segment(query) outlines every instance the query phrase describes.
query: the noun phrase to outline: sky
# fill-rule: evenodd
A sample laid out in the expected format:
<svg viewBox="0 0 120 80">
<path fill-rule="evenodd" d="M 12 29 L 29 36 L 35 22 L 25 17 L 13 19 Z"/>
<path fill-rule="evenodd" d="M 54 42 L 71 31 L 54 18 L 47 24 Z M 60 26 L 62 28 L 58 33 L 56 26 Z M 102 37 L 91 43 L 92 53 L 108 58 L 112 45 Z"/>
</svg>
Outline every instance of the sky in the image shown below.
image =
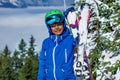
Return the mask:
<svg viewBox="0 0 120 80">
<path fill-rule="evenodd" d="M 55 9 L 55 8 L 63 10 L 65 8 L 61 7 L 56 7 L 53 6 L 49 7 L 30 7 L 22 9 L 18 9 L 4 8 L 0 8 L 0 50 L 1 52 L 4 48 L 6 44 L 7 44 L 10 50 L 13 51 L 18 48 L 18 44 L 19 44 L 21 39 L 23 38 L 28 45 L 31 35 L 33 35 L 33 36 L 36 40 L 35 44 L 37 45 L 36 48 L 37 51 L 40 51 L 43 39 L 44 40 L 47 36 L 48 38 L 48 31 L 44 21 L 44 17 L 46 12 L 51 9 Z"/>
</svg>

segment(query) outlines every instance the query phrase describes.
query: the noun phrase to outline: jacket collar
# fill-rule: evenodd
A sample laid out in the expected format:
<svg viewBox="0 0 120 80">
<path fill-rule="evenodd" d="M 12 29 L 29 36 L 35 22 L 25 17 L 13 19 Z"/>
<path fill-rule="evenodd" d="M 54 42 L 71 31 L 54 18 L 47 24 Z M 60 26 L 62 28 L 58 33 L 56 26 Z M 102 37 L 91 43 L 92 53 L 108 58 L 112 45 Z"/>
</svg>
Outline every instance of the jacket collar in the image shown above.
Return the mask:
<svg viewBox="0 0 120 80">
<path fill-rule="evenodd" d="M 57 44 L 58 43 L 65 39 L 70 33 L 68 29 L 66 28 L 62 34 L 60 35 L 51 35 L 50 37 L 53 42 L 56 43 L 57 40 Z"/>
</svg>

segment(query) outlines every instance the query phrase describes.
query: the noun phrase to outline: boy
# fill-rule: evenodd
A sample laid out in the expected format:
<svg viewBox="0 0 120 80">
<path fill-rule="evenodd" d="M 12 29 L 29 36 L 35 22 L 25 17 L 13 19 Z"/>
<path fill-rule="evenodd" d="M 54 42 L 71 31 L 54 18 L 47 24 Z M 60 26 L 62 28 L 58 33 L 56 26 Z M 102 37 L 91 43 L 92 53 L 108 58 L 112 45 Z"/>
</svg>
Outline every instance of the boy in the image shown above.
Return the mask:
<svg viewBox="0 0 120 80">
<path fill-rule="evenodd" d="M 39 65 L 38 76 L 38 80 L 75 80 L 74 69 L 73 70 L 74 56 L 74 47 L 75 47 L 74 43 L 74 39 L 72 35 L 70 33 L 67 27 L 66 26 L 65 18 L 63 14 L 60 10 L 54 9 L 56 10 L 51 10 L 47 12 L 45 18 L 45 22 L 47 26 L 49 33 L 49 37 L 44 40 L 42 46 L 42 48 L 39 59 Z"/>
</svg>

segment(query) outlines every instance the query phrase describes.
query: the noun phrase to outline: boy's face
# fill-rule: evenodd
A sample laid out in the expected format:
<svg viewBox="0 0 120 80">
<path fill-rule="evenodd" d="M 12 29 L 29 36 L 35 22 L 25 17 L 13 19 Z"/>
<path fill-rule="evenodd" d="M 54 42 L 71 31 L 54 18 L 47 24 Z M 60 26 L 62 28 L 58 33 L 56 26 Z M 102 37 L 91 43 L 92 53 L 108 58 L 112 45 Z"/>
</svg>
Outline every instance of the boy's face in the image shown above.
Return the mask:
<svg viewBox="0 0 120 80">
<path fill-rule="evenodd" d="M 51 30 L 55 35 L 59 35 L 62 34 L 63 30 L 64 30 L 63 25 L 62 23 L 56 23 L 52 25 L 50 25 Z"/>
</svg>

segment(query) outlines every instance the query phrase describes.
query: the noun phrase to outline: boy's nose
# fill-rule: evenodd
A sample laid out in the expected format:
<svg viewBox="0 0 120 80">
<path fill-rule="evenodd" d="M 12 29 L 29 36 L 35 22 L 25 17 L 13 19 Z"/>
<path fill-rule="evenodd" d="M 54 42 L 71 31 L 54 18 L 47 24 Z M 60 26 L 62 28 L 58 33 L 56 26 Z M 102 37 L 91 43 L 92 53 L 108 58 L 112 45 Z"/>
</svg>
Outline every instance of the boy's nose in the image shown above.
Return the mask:
<svg viewBox="0 0 120 80">
<path fill-rule="evenodd" d="M 59 28 L 60 27 L 56 25 L 55 28 Z"/>
</svg>

